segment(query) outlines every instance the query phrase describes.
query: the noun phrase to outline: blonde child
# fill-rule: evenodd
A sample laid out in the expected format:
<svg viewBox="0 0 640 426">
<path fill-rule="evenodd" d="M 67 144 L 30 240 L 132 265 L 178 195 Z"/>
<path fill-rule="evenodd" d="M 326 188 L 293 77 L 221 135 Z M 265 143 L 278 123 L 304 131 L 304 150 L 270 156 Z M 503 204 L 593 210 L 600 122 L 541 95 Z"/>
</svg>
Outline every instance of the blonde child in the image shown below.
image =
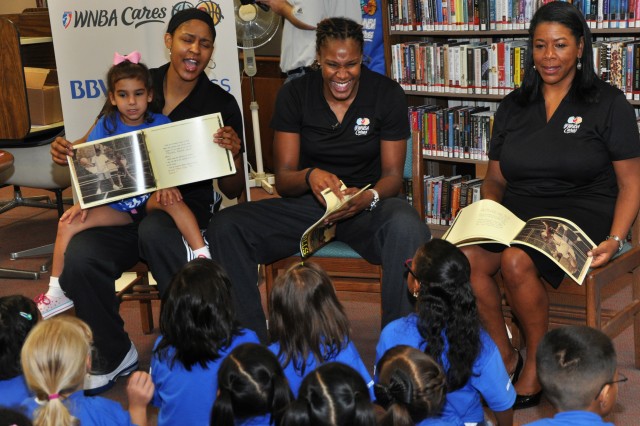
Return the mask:
<svg viewBox="0 0 640 426">
<path fill-rule="evenodd" d="M 39 323 L 31 332 L 27 338 L 21 352 L 21 363 L 28 386 L 36 396 L 23 401 L 22 408 L 32 419 L 35 426 L 68 426 L 79 423 L 83 426 L 110 424 L 117 425 L 147 425 L 146 409 L 153 393 L 154 386 L 146 372 L 135 372 L 130 379 L 127 388 L 129 411 L 125 411 L 117 402 L 100 397 L 86 397 L 82 389 L 85 376 L 90 370 L 92 333 L 89 327 L 82 321 L 72 316 L 63 316 Z"/>
<path fill-rule="evenodd" d="M 94 227 L 127 225 L 142 220 L 146 211 L 161 210 L 169 214 L 172 218 L 196 257 L 211 257 L 201 233 L 196 219 L 189 207 L 183 202 L 179 188 L 168 188 L 149 194 L 137 196 L 106 205 L 83 210 L 76 204 L 60 218 L 54 251 L 51 275 L 48 292 L 35 298 L 42 316 L 46 319 L 73 307 L 73 301 L 64 293 L 58 281 L 64 265 L 64 254 L 71 238 L 83 230 Z M 166 116 L 150 112 L 148 108 L 153 98 L 152 81 L 148 68 L 139 61 L 140 55 L 137 51 L 125 56 L 115 53 L 114 64 L 110 69 L 106 79 L 109 102 L 105 105 L 104 114 L 98 121 L 89 135 L 88 141 L 94 140 L 171 122 Z M 103 149 L 97 146 L 96 152 Z"/>
</svg>

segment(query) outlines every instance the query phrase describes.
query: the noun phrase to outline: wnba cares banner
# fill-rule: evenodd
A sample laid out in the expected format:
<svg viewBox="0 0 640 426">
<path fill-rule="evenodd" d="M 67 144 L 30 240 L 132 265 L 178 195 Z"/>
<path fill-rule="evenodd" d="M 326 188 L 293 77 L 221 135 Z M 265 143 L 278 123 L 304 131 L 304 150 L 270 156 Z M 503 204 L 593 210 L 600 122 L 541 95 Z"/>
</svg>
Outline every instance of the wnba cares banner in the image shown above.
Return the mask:
<svg viewBox="0 0 640 426">
<path fill-rule="evenodd" d="M 238 104 L 242 105 L 233 5 L 233 0 L 200 1 L 142 0 L 82 0 L 49 0 L 49 9 L 67 139 L 73 141 L 83 136 L 94 122 L 105 101 L 106 95 L 105 75 L 112 63 L 114 52 L 125 54 L 135 50 L 141 52 L 143 62 L 151 68 L 168 62 L 169 55 L 164 43 L 164 36 L 169 19 L 179 10 L 195 7 L 210 13 L 216 26 L 217 35 L 213 57 L 207 68 L 209 78 L 236 97 Z"/>
</svg>

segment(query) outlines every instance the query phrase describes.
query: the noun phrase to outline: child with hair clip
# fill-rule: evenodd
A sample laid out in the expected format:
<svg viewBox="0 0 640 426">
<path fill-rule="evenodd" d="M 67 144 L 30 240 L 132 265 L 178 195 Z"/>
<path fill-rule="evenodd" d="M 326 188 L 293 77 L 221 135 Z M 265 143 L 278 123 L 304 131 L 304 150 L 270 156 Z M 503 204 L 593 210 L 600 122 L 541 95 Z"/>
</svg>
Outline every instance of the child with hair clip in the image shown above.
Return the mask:
<svg viewBox="0 0 640 426">
<path fill-rule="evenodd" d="M 236 320 L 230 291 L 231 282 L 219 264 L 209 259 L 194 259 L 183 267 L 174 277 L 163 298 L 160 317 L 160 335 L 154 346 L 151 362 L 151 372 L 156 388 L 152 403 L 159 408 L 158 426 L 185 424 L 206 424 L 209 420 L 218 388 L 218 371 L 223 360 L 234 348 L 244 343 L 260 343 L 257 335 L 251 330 L 242 328 Z"/>
<path fill-rule="evenodd" d="M 270 341 L 269 349 L 277 355 L 283 367 L 294 395 L 297 395 L 302 380 L 310 371 L 327 362 L 336 361 L 349 365 L 360 373 L 370 389 L 370 396 L 373 400 L 373 382 L 350 336 L 350 325 L 343 307 L 339 301 L 330 278 L 317 264 L 307 262 L 294 265 L 276 279 L 270 295 L 269 327 Z"/>
<path fill-rule="evenodd" d="M 541 419 L 528 424 L 538 426 L 560 426 L 564 425 L 597 426 L 613 426 L 613 423 L 605 422 L 602 417 L 607 416 L 615 405 L 618 393 L 618 384 L 628 380 L 618 372 L 615 348 L 610 338 L 601 331 L 585 326 L 568 326 L 548 331 L 537 348 L 536 357 L 537 373 L 544 395 L 558 411 L 553 418 Z"/>
<path fill-rule="evenodd" d="M 302 382 L 297 399 L 291 403 L 283 418 L 282 426 L 371 426 L 376 425 L 376 418 L 373 405 L 369 396 L 369 390 L 360 373 L 348 365 L 338 362 L 330 362 L 322 365 L 307 375 Z"/>
<path fill-rule="evenodd" d="M 275 356 L 265 347 L 259 344 L 246 343 L 237 347 L 222 361 L 218 374 L 218 393 L 212 411 L 210 425 L 234 425 L 238 426 L 261 425 L 280 425 L 283 413 L 293 398 L 290 388 L 281 366 Z"/>
<path fill-rule="evenodd" d="M 418 249 L 413 258 L 405 262 L 408 289 L 417 300 L 415 313 L 389 323 L 382 331 L 376 350 L 376 363 L 387 350 L 401 344 L 417 348 L 429 355 L 443 367 L 447 382 L 447 394 L 442 419 L 454 421 L 460 420 L 466 424 L 485 424 L 481 396 L 495 415 L 498 426 L 511 426 L 513 421 L 513 406 L 516 395 L 496 345 L 482 328 L 470 282 L 470 268 L 468 260 L 456 246 L 444 240 L 433 239 Z"/>
<path fill-rule="evenodd" d="M 83 388 L 84 379 L 90 368 L 91 356 L 92 333 L 87 324 L 75 317 L 63 316 L 38 323 L 28 336 L 23 346 L 21 354 L 22 367 L 29 387 L 36 396 L 26 399 L 22 405 L 24 411 L 31 417 L 35 426 L 68 426 L 79 424 L 86 426 L 111 424 L 116 425 L 147 425 L 147 406 L 153 394 L 153 384 L 148 373 L 136 371 L 129 380 L 127 387 L 129 406 L 128 414 L 117 402 L 101 397 L 89 397 L 84 395 Z"/>
<path fill-rule="evenodd" d="M 384 408 L 386 412 L 378 417 L 378 425 L 383 426 L 454 426 L 463 425 L 461 421 L 447 421 L 439 418 L 445 401 L 446 389 L 446 378 L 440 365 L 434 361 L 432 357 L 413 347 L 404 345 L 398 345 L 388 350 L 379 361 L 376 367 L 378 382 L 373 386 L 376 397 L 376 403 Z"/>
<path fill-rule="evenodd" d="M 25 381 L 20 362 L 20 355 L 21 349 L 28 334 L 38 321 L 38 310 L 35 303 L 28 298 L 20 295 L 0 297 L 0 406 L 8 408 L 16 408 L 31 394 Z"/>
<path fill-rule="evenodd" d="M 64 292 L 58 282 L 64 266 L 64 254 L 72 237 L 82 231 L 93 227 L 126 225 L 139 222 L 146 215 L 146 211 L 161 210 L 169 214 L 176 224 L 193 253 L 194 257 L 211 257 L 209 250 L 203 238 L 196 219 L 189 207 L 184 203 L 179 189 L 175 188 L 160 189 L 152 194 L 140 195 L 84 210 L 77 204 L 65 212 L 59 221 L 53 256 L 51 275 L 48 291 L 35 298 L 43 320 L 74 307 L 73 301 Z M 106 81 L 109 100 L 102 111 L 103 115 L 97 122 L 88 136 L 89 141 L 169 123 L 169 117 L 151 112 L 148 107 L 153 98 L 152 80 L 148 68 L 142 63 L 138 51 L 127 55 L 115 54 L 113 65 L 107 73 Z M 107 159 L 104 147 L 96 146 L 96 157 L 100 151 L 103 158 Z M 98 185 L 106 180 L 104 176 L 99 178 Z M 109 170 L 107 179 L 112 182 Z"/>
</svg>

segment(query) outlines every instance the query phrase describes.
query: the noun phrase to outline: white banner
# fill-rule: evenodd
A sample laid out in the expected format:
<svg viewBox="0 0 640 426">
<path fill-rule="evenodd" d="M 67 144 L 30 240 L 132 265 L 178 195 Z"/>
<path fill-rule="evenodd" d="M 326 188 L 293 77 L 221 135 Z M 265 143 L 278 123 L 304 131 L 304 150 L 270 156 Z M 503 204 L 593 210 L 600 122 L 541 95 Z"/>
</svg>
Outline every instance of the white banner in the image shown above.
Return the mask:
<svg viewBox="0 0 640 426">
<path fill-rule="evenodd" d="M 151 68 L 166 64 L 170 59 L 164 43 L 164 35 L 171 16 L 179 10 L 195 7 L 209 12 L 213 17 L 217 35 L 213 57 L 206 71 L 210 79 L 235 96 L 242 112 L 242 102 L 235 27 L 233 0 L 200 1 L 156 0 L 85 0 L 48 0 L 49 9 L 65 127 L 67 140 L 74 141 L 83 136 L 94 122 L 106 99 L 106 74 L 112 63 L 114 52 L 126 54 L 136 50 L 142 53 L 142 61 Z"/>
</svg>

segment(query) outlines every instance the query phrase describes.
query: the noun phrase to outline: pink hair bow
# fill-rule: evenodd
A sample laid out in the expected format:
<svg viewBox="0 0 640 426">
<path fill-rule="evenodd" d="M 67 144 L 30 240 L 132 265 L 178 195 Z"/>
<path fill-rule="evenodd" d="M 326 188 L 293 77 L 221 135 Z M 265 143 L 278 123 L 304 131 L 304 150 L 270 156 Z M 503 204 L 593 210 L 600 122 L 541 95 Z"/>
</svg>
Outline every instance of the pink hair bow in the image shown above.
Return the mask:
<svg viewBox="0 0 640 426">
<path fill-rule="evenodd" d="M 134 64 L 138 64 L 141 58 L 141 54 L 137 51 L 133 51 L 127 55 L 122 55 L 117 52 L 114 55 L 113 65 L 117 65 L 127 60 L 132 63 Z"/>
</svg>

